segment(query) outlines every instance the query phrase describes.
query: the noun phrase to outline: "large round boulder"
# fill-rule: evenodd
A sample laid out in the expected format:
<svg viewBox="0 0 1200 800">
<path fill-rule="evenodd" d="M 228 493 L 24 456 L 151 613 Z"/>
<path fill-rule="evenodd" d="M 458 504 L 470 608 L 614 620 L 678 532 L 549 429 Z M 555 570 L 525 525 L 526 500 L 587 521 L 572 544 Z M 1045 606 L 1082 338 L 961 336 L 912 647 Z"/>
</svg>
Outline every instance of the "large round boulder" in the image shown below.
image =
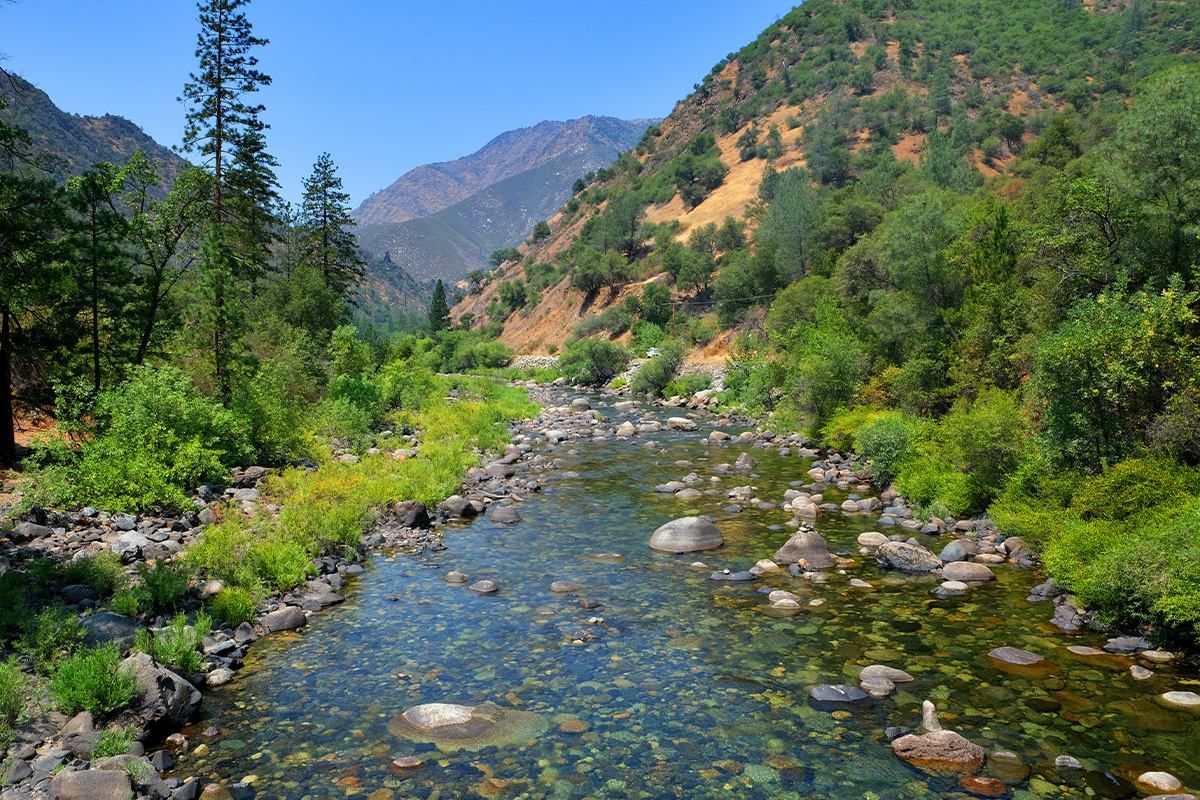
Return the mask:
<svg viewBox="0 0 1200 800">
<path fill-rule="evenodd" d="M 719 529 L 712 521 L 702 517 L 691 516 L 673 520 L 656 529 L 650 538 L 649 547 L 656 550 L 673 553 L 684 553 L 714 549 L 723 545 L 723 537 Z"/>
<path fill-rule="evenodd" d="M 968 582 L 972 581 L 983 582 L 994 580 L 996 576 L 986 565 L 974 562 L 962 561 L 954 561 L 946 564 L 943 570 L 943 576 L 944 580 Z"/>
<path fill-rule="evenodd" d="M 828 569 L 834 566 L 835 562 L 828 552 L 826 540 L 812 528 L 801 528 L 780 548 L 776 551 L 773 561 L 783 565 L 798 564 L 807 569 Z"/>
<path fill-rule="evenodd" d="M 905 542 L 888 541 L 877 548 L 876 558 L 880 565 L 909 572 L 929 572 L 942 567 L 942 562 L 937 555 L 922 546 Z"/>
</svg>

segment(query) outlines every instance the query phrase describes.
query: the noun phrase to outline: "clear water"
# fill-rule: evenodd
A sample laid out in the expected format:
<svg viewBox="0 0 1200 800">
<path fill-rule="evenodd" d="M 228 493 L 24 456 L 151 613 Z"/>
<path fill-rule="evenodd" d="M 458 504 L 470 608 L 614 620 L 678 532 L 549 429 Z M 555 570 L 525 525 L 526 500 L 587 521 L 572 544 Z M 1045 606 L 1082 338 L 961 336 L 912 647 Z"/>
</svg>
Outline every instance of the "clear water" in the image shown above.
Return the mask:
<svg viewBox="0 0 1200 800">
<path fill-rule="evenodd" d="M 792 529 L 768 530 L 791 516 L 779 509 L 726 514 L 724 490 L 753 484 L 761 498 L 780 504 L 789 481 L 805 480 L 810 461 L 751 449 L 759 467 L 714 484 L 723 494 L 686 501 L 651 493 L 654 485 L 695 471 L 707 481 L 716 463 L 731 462 L 749 446 L 709 447 L 699 441 L 701 432 L 655 434 L 660 450 L 644 449 L 645 435 L 630 442 L 567 442 L 548 450 L 582 478 L 554 481 L 520 505 L 525 521 L 502 529 L 483 520 L 445 530 L 446 551 L 419 557 L 377 555 L 349 589 L 347 602 L 312 618 L 302 633 L 273 636 L 255 646 L 234 683 L 206 692 L 202 720 L 188 731 L 194 746 L 210 724 L 221 732 L 205 752 L 179 756 L 175 774 L 229 782 L 250 780 L 261 797 L 284 798 L 717 798 L 912 798 L 962 796 L 954 780 L 930 777 L 898 761 L 882 738 L 887 725 L 919 726 L 921 700 L 934 698 L 945 724 L 990 750 L 1012 750 L 1034 769 L 1031 779 L 1016 785 L 1017 798 L 1111 794 L 1101 772 L 1164 769 L 1200 787 L 1200 715 L 1163 709 L 1152 698 L 1169 689 L 1195 689 L 1200 680 L 1182 667 L 1154 666 L 1155 678 L 1134 682 L 1123 659 L 1082 659 L 1065 652 L 1068 644 L 1103 645 L 1095 634 L 1064 635 L 1048 624 L 1052 607 L 1023 600 L 1041 575 L 999 566 L 997 581 L 945 602 L 928 593 L 938 581 L 883 571 L 867 558 L 817 584 L 783 574 L 746 584 L 718 583 L 692 561 L 737 571 L 773 554 Z M 387 723 L 408 707 L 427 702 L 488 703 L 543 714 L 549 731 L 524 744 L 446 753 L 390 733 Z M 853 683 L 859 668 L 873 662 L 908 669 L 917 679 L 886 700 L 835 714 L 810 708 L 806 690 L 815 683 Z M 671 518 L 695 513 L 713 514 L 727 541 L 718 551 L 675 556 L 648 550 L 649 533 Z M 857 533 L 873 529 L 875 517 L 831 513 L 815 523 L 834 551 L 855 557 Z M 999 671 L 984 655 L 1002 644 L 1036 651 L 1054 662 L 1052 674 L 1032 676 Z M 770 612 L 763 585 L 827 601 L 789 617 Z M 443 581 L 450 569 L 497 581 L 501 591 L 486 597 Z M 1058 775 L 1050 764 L 1060 754 L 1074 755 L 1090 771 L 1086 781 Z M 582 590 L 573 596 L 550 593 L 554 580 L 574 580 Z M 391 762 L 409 754 L 426 764 L 405 772 Z M 851 576 L 872 582 L 876 592 L 851 589 Z M 604 603 L 591 611 L 578 607 L 583 595 Z M 598 637 L 584 644 L 571 644 L 580 629 Z M 626 418 L 594 401 L 616 423 Z"/>
</svg>

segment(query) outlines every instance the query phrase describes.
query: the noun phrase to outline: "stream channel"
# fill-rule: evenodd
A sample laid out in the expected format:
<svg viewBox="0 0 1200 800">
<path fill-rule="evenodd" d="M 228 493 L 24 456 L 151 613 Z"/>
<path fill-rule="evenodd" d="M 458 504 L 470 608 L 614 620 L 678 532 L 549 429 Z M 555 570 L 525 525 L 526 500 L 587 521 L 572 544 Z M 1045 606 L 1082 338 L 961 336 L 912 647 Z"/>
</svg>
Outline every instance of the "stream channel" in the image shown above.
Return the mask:
<svg viewBox="0 0 1200 800">
<path fill-rule="evenodd" d="M 1155 703 L 1161 692 L 1200 689 L 1196 673 L 1178 663 L 1150 664 L 1155 677 L 1135 682 L 1126 656 L 1080 657 L 1066 652 L 1067 645 L 1102 647 L 1108 638 L 1090 632 L 1068 635 L 1051 626 L 1052 604 L 1025 602 L 1041 573 L 998 565 L 998 580 L 944 601 L 929 594 L 940 580 L 888 571 L 858 553 L 857 534 L 877 528 L 877 515 L 828 512 L 814 523 L 832 551 L 858 560 L 820 584 L 781 573 L 743 584 L 709 580 L 713 569 L 745 570 L 788 540 L 790 512 L 779 508 L 726 513 L 726 490 L 751 484 L 761 499 L 780 505 L 790 481 L 805 480 L 811 461 L 740 443 L 707 444 L 712 419 L 701 419 L 698 433 L 666 432 L 597 442 L 585 438 L 534 447 L 581 477 L 552 480 L 518 506 L 524 521 L 506 527 L 482 519 L 444 527 L 446 551 L 416 555 L 376 553 L 347 588 L 347 602 L 313 616 L 305 629 L 260 640 L 233 682 L 205 693 L 201 720 L 186 730 L 194 750 L 176 757 L 175 775 L 250 784 L 257 798 L 396 798 L 821 798 L 827 799 L 965 797 L 955 779 L 930 776 L 896 759 L 883 735 L 888 726 L 919 728 L 921 701 L 934 699 L 943 723 L 991 752 L 1009 750 L 1032 768 L 1028 779 L 1008 777 L 1011 797 L 1128 797 L 1105 771 L 1133 777 L 1145 769 L 1165 770 L 1200 788 L 1200 715 Z M 442 748 L 401 735 L 396 717 L 411 706 L 433 702 L 493 705 L 536 713 L 544 722 L 536 738 L 473 750 Z M 857 671 L 872 662 L 902 668 L 916 677 L 887 699 L 833 713 L 811 707 L 807 691 L 814 684 L 856 683 Z M 726 538 L 719 550 L 683 555 L 657 553 L 646 546 L 651 532 L 665 521 L 690 514 L 711 514 Z M 1051 660 L 1053 668 L 1033 675 L 1000 671 L 985 654 L 1004 645 L 1031 650 Z M 695 472 L 720 494 L 685 500 L 653 493 L 653 486 Z M 626 418 L 665 420 L 680 410 L 650 408 L 617 413 L 610 397 L 589 399 L 614 427 Z M 443 580 L 451 569 L 498 583 L 499 592 L 484 596 Z M 762 587 L 796 592 L 804 608 L 791 616 L 772 611 Z M 718 463 L 732 463 L 743 450 L 757 458 L 757 468 L 709 482 Z M 1058 772 L 1052 763 L 1060 754 L 1076 757 L 1085 771 Z M 579 584 L 576 594 L 553 594 L 548 586 L 559 579 Z M 425 765 L 404 770 L 391 762 L 407 755 Z M 201 748 L 201 732 L 212 725 L 220 734 Z M 873 583 L 874 591 L 851 588 L 851 576 Z M 601 608 L 581 609 L 581 597 L 599 600 Z M 919 536 L 936 553 L 945 542 Z M 840 504 L 846 494 L 833 490 L 825 499 Z M 584 629 L 596 639 L 572 644 Z"/>
</svg>

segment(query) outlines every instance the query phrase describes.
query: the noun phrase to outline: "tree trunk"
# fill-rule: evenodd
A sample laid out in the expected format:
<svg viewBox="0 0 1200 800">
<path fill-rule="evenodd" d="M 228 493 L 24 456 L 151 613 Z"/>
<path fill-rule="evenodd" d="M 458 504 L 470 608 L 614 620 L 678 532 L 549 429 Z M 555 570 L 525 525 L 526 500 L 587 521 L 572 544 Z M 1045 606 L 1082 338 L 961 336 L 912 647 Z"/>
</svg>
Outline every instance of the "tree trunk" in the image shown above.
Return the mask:
<svg viewBox="0 0 1200 800">
<path fill-rule="evenodd" d="M 10 317 L 7 307 L 0 309 L 0 373 L 0 420 L 6 420 L 0 427 L 0 465 L 11 466 L 16 463 L 15 420 L 12 387 Z"/>
</svg>

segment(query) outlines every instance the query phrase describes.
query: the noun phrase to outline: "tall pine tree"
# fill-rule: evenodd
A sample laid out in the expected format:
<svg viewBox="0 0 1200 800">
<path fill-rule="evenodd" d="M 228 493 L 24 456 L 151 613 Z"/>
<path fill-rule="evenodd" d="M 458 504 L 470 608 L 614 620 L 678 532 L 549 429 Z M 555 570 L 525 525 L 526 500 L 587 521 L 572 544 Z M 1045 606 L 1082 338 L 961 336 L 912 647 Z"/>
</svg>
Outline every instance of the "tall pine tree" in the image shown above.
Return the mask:
<svg viewBox="0 0 1200 800">
<path fill-rule="evenodd" d="M 343 183 L 329 154 L 323 153 L 314 166 L 312 175 L 303 181 L 304 193 L 300 218 L 306 244 L 306 257 L 308 262 L 319 268 L 328 287 L 345 302 L 352 302 L 352 291 L 362 277 L 365 263 L 359 255 L 356 237 L 351 230 L 356 224 L 350 214 L 349 195 L 342 190 Z"/>
<path fill-rule="evenodd" d="M 443 283 L 439 278 L 434 291 L 428 315 L 429 327 L 432 334 L 449 329 L 449 308 Z"/>
</svg>

